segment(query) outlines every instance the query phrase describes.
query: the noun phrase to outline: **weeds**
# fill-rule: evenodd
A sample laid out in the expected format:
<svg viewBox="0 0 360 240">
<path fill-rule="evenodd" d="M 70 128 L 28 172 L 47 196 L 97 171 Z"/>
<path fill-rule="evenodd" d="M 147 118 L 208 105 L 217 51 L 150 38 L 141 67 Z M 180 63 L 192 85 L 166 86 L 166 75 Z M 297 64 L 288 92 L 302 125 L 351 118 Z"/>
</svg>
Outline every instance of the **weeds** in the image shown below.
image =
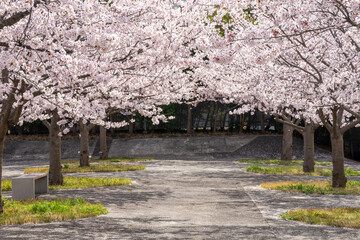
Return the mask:
<svg viewBox="0 0 360 240">
<path fill-rule="evenodd" d="M 63 185 L 53 185 L 49 186 L 50 191 L 51 190 L 72 189 L 79 189 L 97 187 L 118 186 L 131 184 L 131 181 L 129 179 L 121 178 L 109 178 L 103 177 L 105 178 L 85 177 L 78 177 L 66 176 L 68 177 L 64 177 L 64 181 Z M 5 191 L 10 191 L 12 190 L 11 181 L 7 180 L 6 180 L 2 182 L 2 190 Z M 3 183 L 6 182 L 5 184 Z"/>
<path fill-rule="evenodd" d="M 316 168 L 314 172 L 303 172 L 303 169 L 300 167 L 291 166 L 271 167 L 260 167 L 257 165 L 253 165 L 251 166 L 246 168 L 246 172 L 251 172 L 267 174 L 280 175 L 299 175 L 320 176 L 331 176 L 332 174 L 332 170 L 330 169 L 320 168 Z M 352 169 L 345 168 L 345 175 L 348 176 L 360 176 L 360 172 L 352 170 Z"/>
<path fill-rule="evenodd" d="M 285 214 L 281 216 L 284 219 L 300 221 L 312 224 L 327 225 L 339 227 L 360 228 L 360 209 L 356 208 L 352 208 L 348 207 L 349 208 L 342 208 L 320 209 L 299 209 L 286 212 Z"/>
<path fill-rule="evenodd" d="M 296 160 L 286 161 L 278 159 L 241 159 L 236 161 L 239 161 L 237 162 L 246 163 L 260 164 L 277 165 L 288 165 L 292 166 L 299 165 L 303 165 L 303 160 Z M 315 161 L 315 165 L 324 166 L 328 166 L 333 164 L 331 162 L 319 161 Z"/>
<path fill-rule="evenodd" d="M 4 212 L 0 216 L 0 225 L 24 224 L 27 223 L 45 223 L 57 221 L 71 220 L 81 218 L 92 217 L 108 213 L 107 209 L 100 204 L 91 204 L 82 199 L 78 198 L 63 200 L 60 199 L 51 201 L 41 200 L 30 200 L 22 201 L 8 200 L 4 198 Z"/>
<path fill-rule="evenodd" d="M 277 190 L 289 192 L 299 192 L 307 194 L 324 194 L 347 195 L 360 195 L 360 182 L 352 180 L 347 183 L 346 188 L 332 188 L 331 182 L 321 181 L 290 181 L 268 182 L 261 183 L 261 187 L 272 190 Z"/>
</svg>

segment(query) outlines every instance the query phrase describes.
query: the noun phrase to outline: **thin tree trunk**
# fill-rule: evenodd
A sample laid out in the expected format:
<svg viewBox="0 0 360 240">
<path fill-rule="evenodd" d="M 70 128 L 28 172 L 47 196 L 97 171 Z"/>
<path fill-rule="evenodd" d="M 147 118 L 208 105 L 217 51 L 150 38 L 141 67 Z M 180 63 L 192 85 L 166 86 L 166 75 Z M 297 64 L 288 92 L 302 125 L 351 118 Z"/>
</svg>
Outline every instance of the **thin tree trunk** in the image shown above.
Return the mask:
<svg viewBox="0 0 360 240">
<path fill-rule="evenodd" d="M 218 118 L 219 104 L 217 101 L 215 104 L 215 108 L 213 116 L 213 133 L 216 133 L 217 129 L 216 129 L 218 124 L 217 123 Z"/>
<path fill-rule="evenodd" d="M 50 125 L 49 126 L 49 133 L 50 149 L 49 158 L 50 156 L 49 177 L 49 185 L 63 185 L 63 179 L 61 161 L 61 136 L 60 138 L 59 134 L 61 131 L 60 127 L 57 123 L 60 119 L 59 115 L 58 115 L 57 111 L 54 111 L 52 116 Z"/>
<path fill-rule="evenodd" d="M 332 186 L 335 187 L 345 187 L 347 182 L 347 178 L 345 177 L 344 164 L 344 155 L 343 138 L 343 134 L 339 133 L 336 132 L 338 131 L 334 131 L 331 135 L 332 156 L 333 163 L 332 180 Z"/>
<path fill-rule="evenodd" d="M 80 149 L 80 165 L 81 167 L 90 166 L 89 155 L 90 155 L 89 148 L 89 132 L 90 128 L 87 125 L 80 122 L 79 121 L 80 131 Z"/>
<path fill-rule="evenodd" d="M 129 125 L 129 133 L 131 137 L 134 133 L 134 128 L 135 122 L 130 122 Z"/>
<path fill-rule="evenodd" d="M 226 126 L 227 114 L 229 113 L 225 112 L 224 113 L 222 119 L 222 128 L 224 131 Z M 229 125 L 228 128 L 229 130 Z"/>
<path fill-rule="evenodd" d="M 212 108 L 210 104 L 210 108 L 208 110 L 206 118 L 204 124 L 204 130 L 206 131 L 207 130 L 207 126 L 209 121 L 209 119 L 212 113 Z"/>
<path fill-rule="evenodd" d="M 264 118 L 264 113 L 262 112 L 260 112 L 260 121 L 261 129 L 261 133 L 265 133 L 265 129 Z"/>
<path fill-rule="evenodd" d="M 2 173 L 3 159 L 4 145 L 6 132 L 6 129 L 0 129 L 0 162 L 0 184 L 2 181 Z M 4 212 L 3 211 L 4 203 L 2 199 L 2 195 L 1 184 L 0 185 L 0 214 Z M 4 132 L 5 134 L 3 134 Z"/>
<path fill-rule="evenodd" d="M 111 136 L 114 136 L 115 134 L 115 129 L 113 128 L 110 129 Z M 110 114 L 109 118 L 111 123 L 112 121 L 113 123 L 113 114 Z"/>
<path fill-rule="evenodd" d="M 107 130 L 105 127 L 101 126 L 100 127 L 100 159 L 108 159 L 108 153 L 107 138 L 106 134 Z"/>
<path fill-rule="evenodd" d="M 74 125 L 71 129 L 72 134 L 75 135 L 77 134 L 76 125 L 75 123 Z"/>
<path fill-rule="evenodd" d="M 192 132 L 192 106 L 189 104 L 187 107 L 187 134 L 191 134 Z"/>
<path fill-rule="evenodd" d="M 245 116 L 244 114 L 240 114 L 239 117 L 239 133 L 242 134 L 245 126 Z"/>
<path fill-rule="evenodd" d="M 315 129 L 313 125 L 314 124 L 305 124 L 305 127 L 302 134 L 303 135 L 304 143 L 304 156 L 303 171 L 306 172 L 314 172 L 315 168 L 314 153 L 314 137 Z"/>
<path fill-rule="evenodd" d="M 281 160 L 287 161 L 291 161 L 293 153 L 292 154 L 293 142 L 293 134 L 294 128 L 286 124 L 283 124 L 283 130 L 282 147 Z"/>
<path fill-rule="evenodd" d="M 196 110 L 197 114 L 197 118 L 196 116 L 195 121 L 194 127 L 196 127 L 196 130 L 199 130 L 201 120 L 203 119 L 202 116 L 202 112 L 200 106 L 199 108 L 199 104 L 196 109 L 197 111 Z"/>
<path fill-rule="evenodd" d="M 23 126 L 18 126 L 18 135 L 21 136 L 23 135 Z"/>
<path fill-rule="evenodd" d="M 96 127 L 93 127 L 91 130 L 91 135 L 96 135 L 97 134 Z"/>
</svg>

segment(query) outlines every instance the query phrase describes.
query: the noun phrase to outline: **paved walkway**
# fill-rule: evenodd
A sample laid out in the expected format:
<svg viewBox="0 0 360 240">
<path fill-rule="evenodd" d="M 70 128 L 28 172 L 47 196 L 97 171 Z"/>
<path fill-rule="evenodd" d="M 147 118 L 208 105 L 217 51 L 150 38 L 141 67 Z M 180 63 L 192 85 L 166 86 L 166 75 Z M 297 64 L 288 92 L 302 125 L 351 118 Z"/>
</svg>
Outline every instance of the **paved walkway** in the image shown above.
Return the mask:
<svg viewBox="0 0 360 240">
<path fill-rule="evenodd" d="M 108 208 L 111 213 L 99 217 L 47 224 L 34 224 L 19 226 L 6 226 L 0 227 L 0 239 L 359 239 L 360 230 L 320 226 L 314 226 L 293 221 L 282 220 L 279 216 L 289 209 L 317 207 L 346 206 L 360 207 L 360 203 L 357 196 L 329 196 L 294 194 L 265 190 L 259 187 L 260 182 L 290 178 L 286 176 L 276 176 L 247 173 L 242 170 L 246 165 L 231 161 L 181 161 L 167 160 L 146 162 L 147 170 L 134 172 L 110 173 L 94 173 L 86 175 L 99 176 L 118 176 L 130 178 L 134 183 L 128 186 L 59 191 L 51 191 L 49 195 L 63 197 L 81 197 L 94 202 L 100 202 Z M 7 176 L 19 174 L 25 166 L 12 167 L 4 168 L 4 172 Z M 299 177 L 299 179 L 320 179 L 312 177 Z"/>
</svg>

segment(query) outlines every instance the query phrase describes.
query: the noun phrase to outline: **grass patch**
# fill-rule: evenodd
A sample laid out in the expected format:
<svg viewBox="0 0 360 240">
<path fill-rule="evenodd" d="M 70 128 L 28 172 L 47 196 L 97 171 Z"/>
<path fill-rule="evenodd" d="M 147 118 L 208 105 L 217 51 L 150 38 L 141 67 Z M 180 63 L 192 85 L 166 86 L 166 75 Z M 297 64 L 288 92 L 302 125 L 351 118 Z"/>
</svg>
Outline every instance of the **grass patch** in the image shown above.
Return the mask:
<svg viewBox="0 0 360 240">
<path fill-rule="evenodd" d="M 278 159 L 241 159 L 236 161 L 243 163 L 259 164 L 280 165 L 288 165 L 292 166 L 297 165 L 303 165 L 303 160 L 296 160 L 286 161 Z M 315 165 L 324 166 L 328 166 L 333 164 L 330 162 L 319 161 L 315 161 Z"/>
<path fill-rule="evenodd" d="M 300 221 L 312 224 L 327 225 L 339 227 L 356 228 L 360 228 L 360 208 L 352 208 L 342 208 L 320 209 L 301 209 L 289 211 L 285 213 L 285 214 L 281 216 L 284 219 Z"/>
<path fill-rule="evenodd" d="M 11 180 L 3 180 L 1 183 L 1 187 L 2 191 L 11 191 L 12 189 L 12 187 Z"/>
<path fill-rule="evenodd" d="M 280 175 L 299 175 L 320 176 L 332 176 L 332 170 L 330 169 L 321 168 L 317 168 L 316 167 L 315 172 L 307 173 L 309 172 L 303 172 L 303 171 L 302 167 L 289 166 L 273 167 L 260 167 L 257 165 L 253 165 L 251 166 L 246 168 L 246 172 L 251 172 L 267 174 Z M 345 168 L 345 175 L 348 176 L 360 176 L 360 172 L 347 168 Z"/>
<path fill-rule="evenodd" d="M 87 177 L 79 177 L 67 176 L 65 177 L 64 178 L 64 183 L 63 185 L 59 185 L 49 186 L 50 191 L 51 190 L 72 189 L 79 189 L 97 187 L 118 186 L 131 184 L 131 181 L 129 179 L 121 178 L 109 178 L 103 177 L 105 178 Z M 5 191 L 10 191 L 12 190 L 11 181 L 7 180 L 6 180 L 2 182 L 2 190 Z M 5 184 L 3 183 L 6 182 Z"/>
<path fill-rule="evenodd" d="M 90 163 L 102 163 L 111 162 L 115 163 L 122 162 L 140 162 L 153 161 L 153 159 L 148 158 L 144 159 L 140 158 L 110 158 L 108 159 L 90 159 Z M 78 159 L 74 160 L 63 160 L 62 163 L 65 164 L 79 164 L 80 162 L 80 160 Z"/>
<path fill-rule="evenodd" d="M 107 209 L 100 204 L 91 204 L 80 198 L 73 199 L 48 201 L 44 200 L 35 200 L 17 201 L 4 199 L 4 213 L 0 214 L 0 225 L 24 224 L 27 223 L 45 223 L 57 221 L 71 220 L 75 219 L 92 217 L 108 213 Z"/>
<path fill-rule="evenodd" d="M 351 180 L 347 182 L 347 183 L 345 188 L 332 188 L 331 182 L 321 181 L 289 181 L 267 182 L 261 183 L 261 187 L 272 190 L 277 190 L 289 192 L 298 192 L 308 194 L 324 194 L 347 195 L 360 195 L 360 182 L 358 181 Z"/>
<path fill-rule="evenodd" d="M 145 166 L 141 165 L 129 165 L 107 164 L 95 164 L 88 167 L 81 167 L 77 165 L 68 165 L 62 169 L 63 174 L 64 173 L 78 173 L 97 172 L 113 172 L 130 171 L 145 170 Z M 29 168 L 25 169 L 24 174 L 30 173 L 45 173 L 49 171 L 49 167 L 40 167 L 38 168 Z"/>
<path fill-rule="evenodd" d="M 64 177 L 64 183 L 63 185 L 59 185 L 49 186 L 50 191 L 51 190 L 72 189 L 87 188 L 100 187 L 115 186 L 128 185 L 132 183 L 129 179 L 121 178 L 109 178 L 105 177 L 101 178 L 91 177 L 78 177 L 66 176 L 68 177 Z"/>
</svg>

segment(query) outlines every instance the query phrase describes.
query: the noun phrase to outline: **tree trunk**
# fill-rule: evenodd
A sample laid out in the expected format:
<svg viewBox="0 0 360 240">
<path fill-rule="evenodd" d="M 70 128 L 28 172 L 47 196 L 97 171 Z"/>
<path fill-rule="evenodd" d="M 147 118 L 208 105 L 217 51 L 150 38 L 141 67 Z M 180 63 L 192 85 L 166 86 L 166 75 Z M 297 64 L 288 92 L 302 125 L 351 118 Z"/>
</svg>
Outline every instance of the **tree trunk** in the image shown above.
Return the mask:
<svg viewBox="0 0 360 240">
<path fill-rule="evenodd" d="M 101 126 L 100 127 L 100 159 L 108 159 L 108 155 L 107 138 L 106 133 L 107 129 L 105 127 Z"/>
<path fill-rule="evenodd" d="M 264 118 L 264 113 L 262 112 L 260 112 L 260 121 L 261 129 L 261 133 L 265 133 L 265 129 Z"/>
<path fill-rule="evenodd" d="M 129 125 L 129 133 L 131 137 L 134 133 L 134 128 L 135 122 L 130 122 Z"/>
<path fill-rule="evenodd" d="M 111 128 L 110 131 L 111 136 L 115 136 L 115 129 L 113 128 Z M 109 118 L 111 123 L 112 121 L 113 123 L 114 118 L 113 120 L 113 114 L 110 114 Z"/>
<path fill-rule="evenodd" d="M 192 107 L 189 103 L 187 110 L 187 134 L 191 134 L 192 132 Z"/>
<path fill-rule="evenodd" d="M 239 117 L 239 133 L 242 134 L 245 126 L 245 116 L 244 114 L 240 114 Z"/>
<path fill-rule="evenodd" d="M 49 155 L 50 159 L 49 174 L 49 185 L 63 185 L 63 179 L 61 161 L 61 136 L 60 138 L 59 134 L 61 131 L 60 126 L 56 123 L 60 120 L 59 116 L 55 110 L 52 117 L 49 129 L 50 152 Z"/>
<path fill-rule="evenodd" d="M 86 124 L 79 122 L 80 130 L 80 135 L 81 133 L 80 140 L 80 145 L 81 143 L 80 150 L 80 165 L 81 167 L 90 166 L 89 157 L 90 153 L 89 152 L 89 129 Z"/>
<path fill-rule="evenodd" d="M 290 126 L 286 124 L 283 124 L 283 130 L 282 147 L 281 160 L 287 161 L 291 161 L 293 153 L 292 154 L 293 142 L 293 133 L 294 129 Z"/>
<path fill-rule="evenodd" d="M 314 158 L 314 137 L 315 129 L 313 125 L 314 124 L 305 124 L 305 127 L 303 133 L 302 133 L 304 141 L 304 156 L 303 171 L 306 172 L 314 172 L 315 169 L 314 168 L 315 163 Z"/>
<path fill-rule="evenodd" d="M 215 108 L 213 116 L 213 133 L 216 133 L 218 124 L 217 125 L 218 118 L 219 104 L 217 101 L 215 104 Z"/>
<path fill-rule="evenodd" d="M 74 125 L 71 129 L 72 134 L 75 135 L 77 134 L 76 124 L 74 124 Z"/>
<path fill-rule="evenodd" d="M 93 127 L 91 130 L 91 135 L 96 135 L 97 134 L 96 127 Z"/>
<path fill-rule="evenodd" d="M 212 108 L 210 104 L 210 108 L 208 110 L 206 118 L 204 124 L 204 129 L 202 129 L 206 131 L 207 130 L 207 126 L 209 121 L 209 119 L 212 113 Z"/>
<path fill-rule="evenodd" d="M 23 135 L 23 126 L 18 126 L 18 135 L 21 136 Z"/>
<path fill-rule="evenodd" d="M 344 164 L 344 153 L 343 138 L 343 134 L 339 133 L 335 130 L 331 135 L 332 156 L 333 163 L 332 180 L 332 186 L 335 187 L 345 187 L 347 182 L 347 178 L 345 177 Z"/>
<path fill-rule="evenodd" d="M 5 138 L 6 130 L 4 130 L 0 129 L 0 161 L 0 184 L 2 181 L 2 174 L 3 158 L 4 146 Z M 4 203 L 2 199 L 2 195 L 1 184 L 0 185 L 0 214 L 4 212 L 3 211 Z M 3 134 L 4 132 L 5 134 Z"/>
</svg>

